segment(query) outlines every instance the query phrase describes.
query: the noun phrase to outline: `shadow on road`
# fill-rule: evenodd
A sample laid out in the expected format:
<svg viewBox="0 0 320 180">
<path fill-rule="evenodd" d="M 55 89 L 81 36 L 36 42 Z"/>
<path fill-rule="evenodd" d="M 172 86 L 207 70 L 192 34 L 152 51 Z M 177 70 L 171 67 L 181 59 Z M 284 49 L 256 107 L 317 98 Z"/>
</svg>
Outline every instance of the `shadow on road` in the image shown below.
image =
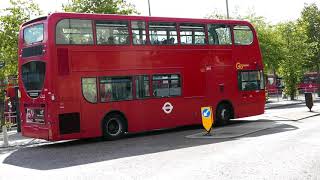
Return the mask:
<svg viewBox="0 0 320 180">
<path fill-rule="evenodd" d="M 228 139 L 193 139 L 185 138 L 185 136 L 195 133 L 199 131 L 200 126 L 185 127 L 172 130 L 160 131 L 130 135 L 123 139 L 115 141 L 102 141 L 99 139 L 79 140 L 55 143 L 22 148 L 10 154 L 3 162 L 3 163 L 26 168 L 41 170 L 48 170 L 69 167 L 86 164 L 99 162 L 135 156 L 150 154 L 179 149 L 211 144 L 219 143 L 227 141 L 234 141 L 248 137 L 254 137 L 290 131 L 297 129 L 297 127 L 289 125 L 282 125 L 275 128 L 269 129 L 264 131 L 253 133 L 244 137 Z"/>
<path fill-rule="evenodd" d="M 255 137 L 267 135 L 272 134 L 280 133 L 290 131 L 299 129 L 295 126 L 294 126 L 286 124 L 283 124 L 272 128 L 265 129 L 261 131 L 246 135 L 245 137 Z"/>
</svg>

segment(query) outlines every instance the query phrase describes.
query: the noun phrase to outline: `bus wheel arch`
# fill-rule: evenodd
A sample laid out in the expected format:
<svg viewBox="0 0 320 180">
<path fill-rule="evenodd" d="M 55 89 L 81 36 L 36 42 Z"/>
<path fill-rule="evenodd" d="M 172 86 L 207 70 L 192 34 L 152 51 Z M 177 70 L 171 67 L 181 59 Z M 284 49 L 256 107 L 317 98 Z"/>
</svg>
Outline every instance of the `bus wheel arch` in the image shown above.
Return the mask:
<svg viewBox="0 0 320 180">
<path fill-rule="evenodd" d="M 120 111 L 118 111 L 114 110 L 107 113 L 104 117 L 101 122 L 102 133 L 102 137 L 107 140 L 115 140 L 120 138 L 123 137 L 123 136 L 128 129 L 128 124 L 127 119 L 124 114 Z"/>
<path fill-rule="evenodd" d="M 221 100 L 217 105 L 215 111 L 215 124 L 220 125 L 226 125 L 230 123 L 230 119 L 233 119 L 235 113 L 233 104 L 230 101 L 226 100 Z"/>
</svg>

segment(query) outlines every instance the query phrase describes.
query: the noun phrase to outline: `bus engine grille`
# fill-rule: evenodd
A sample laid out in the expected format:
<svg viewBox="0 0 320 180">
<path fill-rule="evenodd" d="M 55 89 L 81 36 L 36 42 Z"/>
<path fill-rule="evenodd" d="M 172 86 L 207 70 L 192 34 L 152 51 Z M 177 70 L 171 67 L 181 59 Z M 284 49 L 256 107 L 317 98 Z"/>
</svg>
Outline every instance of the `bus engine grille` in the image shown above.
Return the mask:
<svg viewBox="0 0 320 180">
<path fill-rule="evenodd" d="M 80 113 L 67 113 L 63 114 L 59 114 L 59 124 L 60 134 L 64 134 L 79 133 L 80 131 Z"/>
</svg>

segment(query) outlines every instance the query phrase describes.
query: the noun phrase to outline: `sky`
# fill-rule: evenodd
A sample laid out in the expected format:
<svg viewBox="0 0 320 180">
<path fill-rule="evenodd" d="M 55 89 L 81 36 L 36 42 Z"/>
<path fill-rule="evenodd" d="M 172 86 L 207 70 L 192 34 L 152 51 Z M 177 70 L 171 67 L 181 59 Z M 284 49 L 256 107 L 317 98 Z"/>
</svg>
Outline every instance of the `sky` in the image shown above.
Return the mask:
<svg viewBox="0 0 320 180">
<path fill-rule="evenodd" d="M 297 19 L 299 16 L 305 4 L 316 3 L 320 8 L 320 0 L 228 0 L 229 4 L 229 12 L 230 16 L 234 16 L 239 15 L 244 16 L 249 14 L 249 12 L 255 12 L 256 15 L 265 17 L 267 21 L 273 24 Z M 213 12 L 226 15 L 226 0 L 150 0 L 151 8 L 151 16 L 168 17 L 200 18 L 205 18 Z M 67 0 L 34 0 L 46 14 L 57 11 L 61 11 L 61 4 L 69 2 Z M 137 10 L 141 13 L 140 15 L 148 16 L 148 0 L 126 0 L 135 5 Z M 9 0 L 0 0 L 0 9 L 8 6 Z"/>
</svg>

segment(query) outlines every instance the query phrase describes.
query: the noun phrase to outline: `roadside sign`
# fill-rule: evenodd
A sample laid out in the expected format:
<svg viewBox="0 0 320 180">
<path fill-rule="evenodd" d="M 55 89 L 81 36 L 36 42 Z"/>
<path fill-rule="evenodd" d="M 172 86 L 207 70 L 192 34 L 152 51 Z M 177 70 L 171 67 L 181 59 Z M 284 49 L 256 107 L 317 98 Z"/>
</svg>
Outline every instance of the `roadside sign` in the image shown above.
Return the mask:
<svg viewBox="0 0 320 180">
<path fill-rule="evenodd" d="M 201 107 L 202 122 L 203 126 L 208 133 L 210 133 L 210 132 L 212 128 L 213 122 L 214 122 L 213 119 L 212 107 Z"/>
</svg>

